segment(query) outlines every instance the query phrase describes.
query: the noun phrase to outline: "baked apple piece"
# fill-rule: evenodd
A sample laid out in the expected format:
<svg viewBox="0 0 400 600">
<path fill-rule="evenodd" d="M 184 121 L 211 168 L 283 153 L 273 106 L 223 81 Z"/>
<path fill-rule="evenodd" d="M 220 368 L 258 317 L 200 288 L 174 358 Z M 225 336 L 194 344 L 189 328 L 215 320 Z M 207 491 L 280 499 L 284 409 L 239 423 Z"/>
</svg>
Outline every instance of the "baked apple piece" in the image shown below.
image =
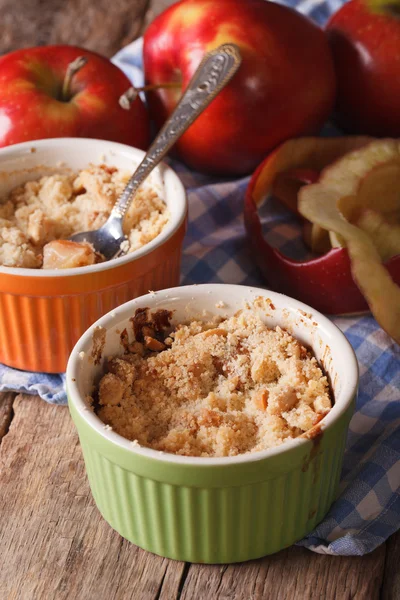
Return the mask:
<svg viewBox="0 0 400 600">
<path fill-rule="evenodd" d="M 96 261 L 96 254 L 92 246 L 87 243 L 80 243 L 67 240 L 54 240 L 45 245 L 43 249 L 43 269 L 62 269 L 80 267 L 94 264 Z"/>
</svg>

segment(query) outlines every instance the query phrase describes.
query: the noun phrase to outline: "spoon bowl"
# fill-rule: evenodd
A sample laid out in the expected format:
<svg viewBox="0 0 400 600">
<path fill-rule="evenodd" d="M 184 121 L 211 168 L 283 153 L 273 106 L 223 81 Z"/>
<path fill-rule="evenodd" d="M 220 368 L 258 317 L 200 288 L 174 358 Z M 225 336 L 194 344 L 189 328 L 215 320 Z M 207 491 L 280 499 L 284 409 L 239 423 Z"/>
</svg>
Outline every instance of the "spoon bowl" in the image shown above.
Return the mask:
<svg viewBox="0 0 400 600">
<path fill-rule="evenodd" d="M 122 227 L 124 217 L 139 187 L 152 171 L 160 162 L 175 143 L 200 115 L 231 79 L 240 67 L 241 59 L 238 47 L 234 44 L 224 44 L 205 55 L 198 68 L 194 74 L 179 103 L 160 131 L 114 206 L 107 221 L 100 229 L 76 234 L 70 237 L 71 241 L 88 243 L 107 260 L 120 256 L 127 253 L 123 243 L 126 239 Z"/>
<path fill-rule="evenodd" d="M 71 236 L 70 240 L 79 243 L 89 243 L 94 247 L 95 251 L 101 254 L 107 261 L 120 256 L 125 253 L 124 248 L 124 242 L 127 243 L 127 239 L 122 229 L 122 224 L 121 220 L 115 219 L 111 220 L 109 219 L 102 227 L 96 230 L 78 233 Z"/>
</svg>

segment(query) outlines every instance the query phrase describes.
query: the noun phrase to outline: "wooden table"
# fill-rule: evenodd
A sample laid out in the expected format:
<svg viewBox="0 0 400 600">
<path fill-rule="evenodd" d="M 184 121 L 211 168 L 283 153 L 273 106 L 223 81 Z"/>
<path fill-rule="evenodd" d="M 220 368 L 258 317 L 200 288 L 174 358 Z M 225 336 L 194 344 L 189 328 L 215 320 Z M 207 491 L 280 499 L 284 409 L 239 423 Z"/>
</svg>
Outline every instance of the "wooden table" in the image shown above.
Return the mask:
<svg viewBox="0 0 400 600">
<path fill-rule="evenodd" d="M 48 405 L 37 397 L 0 393 L 0 600 L 114 600 L 182 600 L 335 599 L 400 599 L 400 574 L 397 567 L 400 554 L 400 534 L 394 536 L 383 546 L 361 559 L 317 555 L 301 548 L 293 547 L 270 557 L 234 566 L 207 566 L 187 564 L 164 559 L 141 550 L 123 539 L 105 523 L 96 509 L 88 487 L 78 439 L 67 408 Z M 109 55 L 141 34 L 147 23 L 173 0 L 29 0 L 0 0 L 1 27 L 0 54 L 24 46 L 51 43 L 79 44 Z"/>
</svg>

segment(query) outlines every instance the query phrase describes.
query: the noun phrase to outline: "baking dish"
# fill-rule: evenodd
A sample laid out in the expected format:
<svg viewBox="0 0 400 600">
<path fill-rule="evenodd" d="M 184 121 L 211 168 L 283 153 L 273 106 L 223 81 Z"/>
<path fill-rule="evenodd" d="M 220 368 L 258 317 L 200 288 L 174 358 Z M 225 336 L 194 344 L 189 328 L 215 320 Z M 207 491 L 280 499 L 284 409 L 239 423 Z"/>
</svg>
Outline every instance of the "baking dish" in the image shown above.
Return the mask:
<svg viewBox="0 0 400 600">
<path fill-rule="evenodd" d="M 165 200 L 171 216 L 163 231 L 154 240 L 130 254 L 112 261 L 74 269 L 50 270 L 0 267 L 0 362 L 20 369 L 53 373 L 65 371 L 69 353 L 80 336 L 92 323 L 115 307 L 150 290 L 156 290 L 178 284 L 183 240 L 186 226 L 187 202 L 184 187 L 173 170 L 163 163 L 152 173 L 146 185 L 152 186 Z M 143 151 L 121 144 L 100 140 L 76 138 L 56 138 L 18 144 L 0 150 L 0 198 L 6 196 L 11 189 L 31 179 L 57 172 L 77 171 L 90 164 L 106 164 L 132 172 L 144 155 Z"/>
<path fill-rule="evenodd" d="M 99 320 L 96 325 L 107 329 L 103 358 L 121 352 L 120 335 L 136 308 L 165 309 L 174 311 L 173 321 L 178 322 L 193 317 L 206 319 L 211 313 L 230 317 L 247 302 L 251 303 L 259 296 L 269 299 L 265 310 L 257 309 L 270 327 L 279 324 L 312 349 L 328 374 L 334 397 L 334 406 L 325 418 L 305 434 L 276 448 L 234 457 L 206 458 L 179 456 L 137 446 L 109 429 L 90 409 L 85 400 L 102 371 L 102 363 L 95 365 L 92 357 L 94 325 L 85 333 L 74 348 L 68 363 L 67 384 L 70 411 L 78 431 L 92 493 L 102 515 L 122 536 L 144 549 L 169 558 L 204 563 L 226 563 L 243 561 L 276 552 L 300 539 L 325 516 L 337 492 L 348 425 L 354 409 L 358 377 L 357 361 L 350 345 L 342 333 L 327 318 L 300 302 L 270 291 L 242 286 L 213 284 L 175 288 L 147 295 L 127 303 Z"/>
</svg>

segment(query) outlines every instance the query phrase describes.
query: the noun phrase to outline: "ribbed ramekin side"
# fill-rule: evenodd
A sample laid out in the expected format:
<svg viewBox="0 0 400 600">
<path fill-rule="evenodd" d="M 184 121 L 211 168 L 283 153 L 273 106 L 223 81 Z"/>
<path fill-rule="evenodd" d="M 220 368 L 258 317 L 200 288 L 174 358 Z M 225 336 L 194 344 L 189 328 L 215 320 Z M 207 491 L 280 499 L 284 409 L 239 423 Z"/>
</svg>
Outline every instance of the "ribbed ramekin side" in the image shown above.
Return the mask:
<svg viewBox="0 0 400 600">
<path fill-rule="evenodd" d="M 286 480 L 283 501 L 284 512 L 280 540 L 282 547 L 288 546 L 308 533 L 324 518 L 335 498 L 339 481 L 344 451 L 345 434 L 342 439 L 337 439 L 335 445 L 329 444 L 321 451 L 316 453 L 312 460 L 305 464 L 302 470 L 294 470 Z"/>
<path fill-rule="evenodd" d="M 142 276 L 121 284 L 117 281 L 101 291 L 71 295 L 64 295 L 61 288 L 58 296 L 32 296 L 27 289 L 26 295 L 11 294 L 0 292 L 0 362 L 22 370 L 56 373 L 65 371 L 69 355 L 78 338 L 100 317 L 125 302 L 146 293 L 150 290 L 157 290 L 178 285 L 180 272 L 181 247 L 177 247 L 164 261 Z"/>
<path fill-rule="evenodd" d="M 300 539 L 324 517 L 334 499 L 341 464 L 342 448 L 328 447 L 314 457 L 303 469 L 296 469 L 268 480 L 249 485 L 213 488 L 178 486 L 138 476 L 110 461 L 89 444 L 81 440 L 89 480 L 96 503 L 103 516 L 121 535 L 140 547 L 160 555 L 179 560 L 207 563 L 227 563 L 244 561 L 276 552 Z"/>
</svg>

